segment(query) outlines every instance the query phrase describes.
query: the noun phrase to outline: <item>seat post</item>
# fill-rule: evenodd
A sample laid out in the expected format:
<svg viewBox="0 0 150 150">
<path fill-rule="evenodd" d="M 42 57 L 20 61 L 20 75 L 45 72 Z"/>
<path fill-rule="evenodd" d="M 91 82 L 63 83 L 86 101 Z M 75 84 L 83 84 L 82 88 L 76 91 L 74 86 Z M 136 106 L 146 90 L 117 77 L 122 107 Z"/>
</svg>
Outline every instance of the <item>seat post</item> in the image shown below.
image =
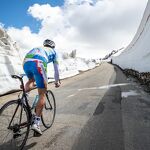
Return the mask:
<svg viewBox="0 0 150 150">
<path fill-rule="evenodd" d="M 24 79 L 20 78 L 21 83 L 23 92 L 25 93 L 25 89 L 23 80 Z"/>
</svg>

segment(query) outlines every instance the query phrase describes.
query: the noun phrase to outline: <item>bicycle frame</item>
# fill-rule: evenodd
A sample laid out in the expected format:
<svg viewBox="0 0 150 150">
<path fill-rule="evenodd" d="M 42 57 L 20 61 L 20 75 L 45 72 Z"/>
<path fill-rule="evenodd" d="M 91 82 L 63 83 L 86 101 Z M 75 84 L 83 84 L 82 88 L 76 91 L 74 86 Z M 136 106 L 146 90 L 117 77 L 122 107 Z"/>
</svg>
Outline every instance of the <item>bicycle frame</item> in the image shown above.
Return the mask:
<svg viewBox="0 0 150 150">
<path fill-rule="evenodd" d="M 31 124 L 32 113 L 30 107 L 28 103 L 27 97 L 26 96 L 22 96 L 22 98 L 20 99 L 18 99 L 18 104 L 13 115 L 9 124 L 8 129 L 14 130 L 15 131 L 16 129 L 16 133 L 20 128 L 23 128 Z M 30 122 L 23 122 L 21 123 L 22 118 L 22 114 L 24 107 L 26 107 L 29 115 L 29 118 Z M 17 112 L 20 105 L 21 105 L 21 109 L 19 119 L 19 124 L 18 124 L 11 126 L 13 120 Z M 26 104 L 25 104 L 21 101 L 23 101 L 23 98 L 27 99 L 25 100 Z"/>
<path fill-rule="evenodd" d="M 23 127 L 26 125 L 30 125 L 31 123 L 32 114 L 29 103 L 28 102 L 28 101 L 25 90 L 24 85 L 23 78 L 22 80 L 23 75 L 22 77 L 17 77 L 19 76 L 12 75 L 13 78 L 18 78 L 20 80 L 22 87 L 23 93 L 21 97 L 21 98 L 18 99 L 18 104 L 13 115 L 9 124 L 8 129 L 10 129 L 14 130 L 15 128 L 11 126 L 11 124 L 15 116 L 17 111 L 18 111 L 19 105 L 21 105 L 21 111 L 19 121 L 19 125 L 16 127 L 20 127 L 18 128 Z M 25 122 L 21 123 L 22 117 L 22 115 L 23 109 L 25 106 L 29 115 L 29 118 L 30 122 Z"/>
<path fill-rule="evenodd" d="M 22 92 L 21 98 L 18 99 L 18 104 L 13 115 L 9 124 L 8 129 L 12 129 L 12 130 L 16 129 L 17 128 L 18 129 L 19 129 L 32 124 L 32 118 L 33 114 L 32 113 L 32 109 L 29 104 L 28 99 L 26 95 L 26 93 L 23 80 L 23 76 L 20 76 L 22 77 L 16 75 L 12 75 L 12 78 L 19 79 L 21 83 L 22 87 L 23 94 Z M 15 127 L 15 125 L 13 126 L 11 126 L 11 124 L 16 114 L 16 112 L 17 112 L 20 105 L 21 105 L 21 109 L 19 121 L 19 124 L 16 125 L 16 128 Z M 22 113 L 25 106 L 27 111 L 27 112 L 29 116 L 29 120 L 31 121 L 28 122 L 22 122 L 21 124 L 22 117 Z M 48 109 L 52 110 L 53 109 L 51 103 L 49 102 L 50 100 L 48 101 L 50 106 L 49 109 L 45 104 L 45 109 L 48 110 Z M 49 99 L 48 95 L 47 94 L 49 93 L 46 93 L 46 98 Z"/>
</svg>

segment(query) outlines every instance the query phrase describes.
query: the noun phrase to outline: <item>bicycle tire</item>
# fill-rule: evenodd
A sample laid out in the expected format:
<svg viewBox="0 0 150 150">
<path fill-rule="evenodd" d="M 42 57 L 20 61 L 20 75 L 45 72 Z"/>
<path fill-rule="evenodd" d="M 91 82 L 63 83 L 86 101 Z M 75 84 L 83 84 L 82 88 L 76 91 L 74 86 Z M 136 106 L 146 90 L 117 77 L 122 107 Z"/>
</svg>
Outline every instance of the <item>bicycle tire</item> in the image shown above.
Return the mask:
<svg viewBox="0 0 150 150">
<path fill-rule="evenodd" d="M 29 114 L 27 109 L 25 105 L 20 103 L 19 100 L 12 100 L 3 105 L 1 109 L 0 110 L 0 138 L 0 149 L 9 149 L 14 150 L 12 149 L 18 150 L 22 150 L 24 146 L 26 143 L 28 136 L 30 127 L 29 122 Z M 10 137 L 7 139 L 5 138 Z M 16 114 L 15 112 L 16 110 Z M 22 124 L 22 126 L 20 125 Z M 21 124 L 20 123 L 21 121 Z"/>
<path fill-rule="evenodd" d="M 46 94 L 46 100 L 42 113 L 41 119 L 43 124 L 46 129 L 47 127 L 47 129 L 51 127 L 54 121 L 56 112 L 56 104 L 54 95 L 52 91 L 48 90 Z"/>
</svg>

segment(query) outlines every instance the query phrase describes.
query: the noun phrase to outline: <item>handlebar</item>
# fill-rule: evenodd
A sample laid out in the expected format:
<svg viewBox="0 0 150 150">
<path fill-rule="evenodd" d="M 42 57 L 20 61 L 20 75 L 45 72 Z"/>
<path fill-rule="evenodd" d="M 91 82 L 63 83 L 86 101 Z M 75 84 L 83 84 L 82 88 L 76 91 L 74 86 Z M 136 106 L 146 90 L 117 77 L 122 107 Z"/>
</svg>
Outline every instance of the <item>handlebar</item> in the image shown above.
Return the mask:
<svg viewBox="0 0 150 150">
<path fill-rule="evenodd" d="M 48 77 L 48 79 L 55 79 L 52 77 Z"/>
<path fill-rule="evenodd" d="M 15 79 L 19 79 L 21 83 L 21 86 L 24 92 L 24 86 L 23 77 L 27 75 L 25 74 L 21 74 L 19 75 L 11 75 L 11 77 Z M 52 77 L 48 77 L 48 79 L 55 79 Z M 59 82 L 61 85 L 60 79 Z"/>
</svg>

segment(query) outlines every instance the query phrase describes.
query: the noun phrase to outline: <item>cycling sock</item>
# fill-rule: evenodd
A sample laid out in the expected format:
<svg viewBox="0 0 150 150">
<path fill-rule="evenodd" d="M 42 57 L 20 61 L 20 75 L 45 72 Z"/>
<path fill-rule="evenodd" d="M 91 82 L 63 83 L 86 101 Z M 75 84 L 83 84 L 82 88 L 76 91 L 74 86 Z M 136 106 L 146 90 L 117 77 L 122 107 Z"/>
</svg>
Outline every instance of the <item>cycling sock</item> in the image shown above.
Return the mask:
<svg viewBox="0 0 150 150">
<path fill-rule="evenodd" d="M 39 126 L 41 121 L 41 117 L 35 116 L 34 121 L 34 123 L 38 125 Z"/>
</svg>

